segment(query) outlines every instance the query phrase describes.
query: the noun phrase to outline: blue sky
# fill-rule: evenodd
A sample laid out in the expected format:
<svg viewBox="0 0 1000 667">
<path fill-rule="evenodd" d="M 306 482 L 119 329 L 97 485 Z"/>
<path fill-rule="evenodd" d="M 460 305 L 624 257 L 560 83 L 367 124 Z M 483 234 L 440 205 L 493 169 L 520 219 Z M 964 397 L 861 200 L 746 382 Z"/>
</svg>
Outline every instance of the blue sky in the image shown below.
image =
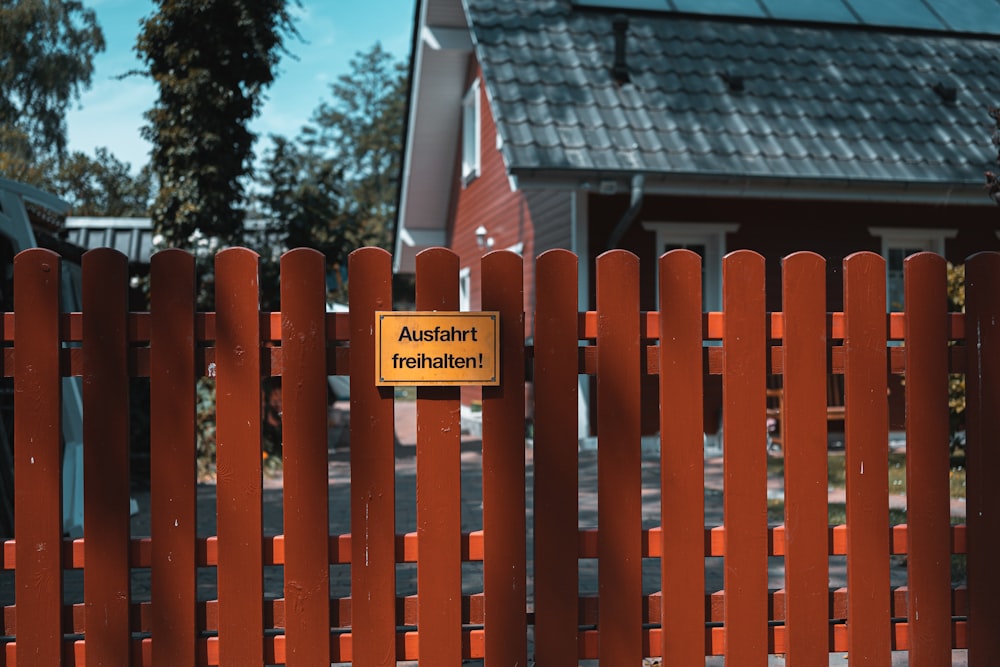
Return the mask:
<svg viewBox="0 0 1000 667">
<path fill-rule="evenodd" d="M 288 39 L 287 48 L 298 60 L 285 56 L 279 65 L 278 78 L 266 94 L 268 98 L 259 117 L 252 124 L 251 129 L 263 139 L 269 134 L 296 135 L 321 101 L 330 99 L 329 84 L 348 71 L 350 59 L 359 51 L 366 51 L 377 41 L 398 60 L 406 58 L 409 51 L 415 0 L 302 0 L 301 7 L 292 7 L 301 39 Z M 149 145 L 139 136 L 144 114 L 156 100 L 156 90 L 150 80 L 136 76 L 120 79 L 120 75 L 141 66 L 133 50 L 141 19 L 154 11 L 150 0 L 90 0 L 85 4 L 95 10 L 108 46 L 96 59 L 92 85 L 67 114 L 69 148 L 93 155 L 96 147 L 105 146 L 119 159 L 130 163 L 135 171 L 148 160 Z M 264 147 L 259 139 L 255 150 L 259 156 Z"/>
</svg>

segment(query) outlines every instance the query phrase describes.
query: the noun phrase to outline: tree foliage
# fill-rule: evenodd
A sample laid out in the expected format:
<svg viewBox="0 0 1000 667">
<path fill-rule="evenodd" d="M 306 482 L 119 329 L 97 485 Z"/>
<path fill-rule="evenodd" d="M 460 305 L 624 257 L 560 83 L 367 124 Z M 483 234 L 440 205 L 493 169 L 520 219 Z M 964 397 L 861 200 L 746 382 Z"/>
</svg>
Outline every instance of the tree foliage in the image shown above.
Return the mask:
<svg viewBox="0 0 1000 667">
<path fill-rule="evenodd" d="M 949 395 L 950 427 L 952 432 L 953 446 L 956 442 L 956 433 L 965 429 L 966 385 L 964 374 L 949 374 Z M 953 312 L 965 312 L 965 264 L 954 265 L 949 262 L 947 266 L 947 290 L 949 310 Z"/>
<path fill-rule="evenodd" d="M 79 151 L 70 154 L 62 163 L 55 175 L 52 190 L 72 205 L 72 215 L 81 216 L 134 217 L 147 216 L 153 190 L 151 170 L 147 164 L 136 176 L 131 173 L 131 165 L 118 159 L 106 148 L 100 147 L 93 158 Z"/>
<path fill-rule="evenodd" d="M 136 47 L 159 89 L 159 99 L 148 113 L 144 136 L 153 143 L 152 164 L 159 181 L 159 191 L 151 211 L 155 231 L 169 247 L 191 247 L 199 237 L 218 239 L 224 244 L 241 243 L 244 215 L 240 207 L 245 193 L 241 179 L 251 172 L 253 135 L 247 124 L 259 112 L 265 88 L 272 83 L 286 34 L 295 34 L 286 0 L 156 0 L 157 12 L 143 21 Z"/>
<path fill-rule="evenodd" d="M 395 61 L 377 42 L 369 51 L 357 53 L 350 63 L 350 72 L 341 76 L 331 87 L 333 100 L 320 106 L 314 114 L 312 124 L 305 131 L 306 143 L 333 157 L 343 170 L 345 181 L 344 193 L 347 219 L 357 245 L 387 245 L 391 239 L 391 224 L 394 218 L 402 151 L 402 139 L 408 79 L 405 63 Z"/>
<path fill-rule="evenodd" d="M 248 244 L 262 254 L 262 308 L 279 309 L 278 291 L 280 254 L 287 249 L 302 247 L 314 248 L 324 253 L 328 258 L 336 256 L 342 244 L 342 174 L 331 160 L 311 152 L 285 137 L 271 135 L 272 146 L 266 151 L 258 174 L 262 189 L 255 202 L 257 207 L 248 214 L 262 222 L 264 228 L 246 239 Z"/>
<path fill-rule="evenodd" d="M 0 152 L 12 151 L 25 160 L 21 164 L 29 164 L 36 158 L 64 153 L 66 146 L 65 112 L 71 102 L 91 83 L 94 56 L 105 49 L 105 41 L 94 12 L 78 0 L 0 0 L 0 134 Z"/>
<path fill-rule="evenodd" d="M 326 254 L 332 299 L 345 299 L 347 255 L 356 248 L 372 245 L 389 248 L 397 198 L 407 86 L 407 71 L 404 63 L 395 61 L 377 42 L 368 52 L 358 52 L 350 63 L 350 70 L 331 85 L 331 99 L 321 104 L 296 140 L 272 136 L 273 148 L 266 154 L 260 181 L 262 210 L 272 228 L 283 230 L 285 247 L 313 247 Z"/>
<path fill-rule="evenodd" d="M 103 217 L 147 217 L 154 187 L 152 174 L 148 165 L 143 167 L 138 174 L 133 174 L 130 163 L 119 160 L 106 147 L 98 147 L 93 157 L 77 150 L 60 158 L 49 157 L 30 160 L 22 153 L 11 151 L 0 151 L 0 174 L 7 178 L 34 186 L 58 196 L 70 204 L 72 215 Z"/>
<path fill-rule="evenodd" d="M 94 56 L 105 48 L 104 38 L 93 11 L 77 0 L 0 0 L 0 164 L 0 175 L 35 186 L 69 200 L 76 215 L 113 216 L 146 215 L 152 184 L 148 169 L 133 177 L 130 165 L 117 160 L 106 148 L 99 148 L 94 157 L 78 152 L 67 154 L 65 117 L 68 107 L 91 82 Z"/>
<path fill-rule="evenodd" d="M 57 161 L 52 157 L 45 157 L 37 156 L 30 137 L 21 129 L 13 125 L 0 122 L 0 175 L 11 180 L 22 182 L 44 189 L 49 189 L 52 173 L 57 167 Z"/>
<path fill-rule="evenodd" d="M 268 186 L 260 200 L 271 219 L 272 227 L 282 231 L 284 246 L 288 248 L 311 247 L 328 254 L 334 253 L 344 241 L 341 224 L 343 203 L 343 174 L 334 161 L 309 150 L 304 150 L 288 139 L 280 136 L 272 136 L 273 147 L 265 154 L 262 175 Z"/>
</svg>

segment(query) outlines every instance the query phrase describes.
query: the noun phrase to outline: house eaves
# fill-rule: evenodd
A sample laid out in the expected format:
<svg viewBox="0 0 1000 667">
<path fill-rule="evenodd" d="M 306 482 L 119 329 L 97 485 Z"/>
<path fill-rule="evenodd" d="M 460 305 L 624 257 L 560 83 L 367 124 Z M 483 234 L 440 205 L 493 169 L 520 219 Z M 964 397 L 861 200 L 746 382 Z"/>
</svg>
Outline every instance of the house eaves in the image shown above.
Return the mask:
<svg viewBox="0 0 1000 667">
<path fill-rule="evenodd" d="M 733 198 L 780 199 L 814 201 L 845 201 L 890 204 L 916 204 L 950 206 L 992 206 L 983 183 L 898 182 L 859 180 L 806 179 L 781 177 L 773 178 L 729 175 L 691 174 L 681 175 L 637 172 L 545 171 L 516 169 L 511 172 L 521 190 L 570 190 L 605 195 L 629 193 L 631 179 L 636 175 L 644 175 L 644 195 L 701 198 Z"/>
<path fill-rule="evenodd" d="M 415 254 L 428 247 L 443 246 L 447 243 L 445 226 L 451 202 L 451 185 L 461 122 L 461 101 L 472 50 L 472 41 L 460 0 L 420 0 L 417 8 L 412 41 L 412 67 L 410 101 L 405 140 L 394 256 L 394 272 L 413 272 Z"/>
<path fill-rule="evenodd" d="M 49 193 L 27 184 L 0 177 L 0 232 L 14 240 L 15 252 L 37 246 L 33 224 L 40 224 L 42 231 L 51 232 L 60 228 L 62 220 L 70 210 L 70 204 Z"/>
</svg>

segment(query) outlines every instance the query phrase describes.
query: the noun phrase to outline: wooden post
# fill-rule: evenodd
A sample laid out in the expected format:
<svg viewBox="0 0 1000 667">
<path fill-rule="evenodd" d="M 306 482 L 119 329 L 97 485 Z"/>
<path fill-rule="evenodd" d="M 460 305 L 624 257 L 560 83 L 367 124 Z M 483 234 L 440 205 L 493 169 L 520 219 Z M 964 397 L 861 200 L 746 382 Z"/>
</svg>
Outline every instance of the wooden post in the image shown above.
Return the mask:
<svg viewBox="0 0 1000 667">
<path fill-rule="evenodd" d="M 62 551 L 61 436 L 60 313 L 59 309 L 60 257 L 53 252 L 41 248 L 20 252 L 14 259 L 14 301 L 17 318 L 14 335 L 14 422 L 16 577 L 17 643 L 17 664 L 23 667 L 50 667 L 63 664 L 62 602 L 63 594 Z"/>
<path fill-rule="evenodd" d="M 765 347 L 764 259 L 752 251 L 736 251 L 723 258 L 723 301 L 724 315 L 723 340 L 724 515 L 725 531 L 724 592 L 725 662 L 743 666 L 766 665 L 768 652 L 767 561 Z"/>
<path fill-rule="evenodd" d="M 966 263 L 966 342 L 967 366 L 966 385 L 967 407 L 967 486 L 969 633 L 969 667 L 986 667 L 1000 663 L 1000 601 L 1000 568 L 996 568 L 996 558 L 1000 550 L 1000 499 L 995 476 L 1000 467 L 1000 448 L 996 439 L 1000 430 L 1000 253 L 991 252 L 974 254 Z"/>
<path fill-rule="evenodd" d="M 284 576 L 286 657 L 287 666 L 328 665 L 331 661 L 330 642 L 330 622 L 328 482 L 326 340 L 326 256 L 315 250 L 300 247 L 287 253 L 281 258 L 282 396 L 282 434 L 285 552 Z"/>
<path fill-rule="evenodd" d="M 392 303 L 391 255 L 382 249 L 372 247 L 355 250 L 349 257 L 349 275 L 351 410 L 350 430 L 351 452 L 352 559 L 351 572 L 352 599 L 351 614 L 352 653 L 355 664 L 362 666 L 393 664 L 396 657 L 395 542 L 394 387 L 376 387 L 375 382 L 375 311 L 391 309 Z"/>
<path fill-rule="evenodd" d="M 951 663 L 951 600 L 949 475 L 948 346 L 947 280 L 945 259 L 932 253 L 920 253 L 904 260 L 906 395 L 906 455 L 908 546 L 908 630 L 910 667 L 932 667 Z"/>
<path fill-rule="evenodd" d="M 667 252 L 659 261 L 659 365 L 661 481 L 661 597 L 662 653 L 664 664 L 688 665 L 704 662 L 705 607 L 704 492 L 704 456 L 701 257 L 687 249 Z"/>
<path fill-rule="evenodd" d="M 848 653 L 851 666 L 889 664 L 892 630 L 890 617 L 888 487 L 888 434 L 885 260 L 873 252 L 854 253 L 844 260 L 845 363 L 847 535 L 848 567 Z"/>
<path fill-rule="evenodd" d="M 782 269 L 783 321 L 784 325 L 783 366 L 784 417 L 781 424 L 785 471 L 785 625 L 788 660 L 791 665 L 826 664 L 829 650 L 829 583 L 827 426 L 826 409 L 827 347 L 825 265 L 822 256 L 801 251 L 784 258 Z"/>
<path fill-rule="evenodd" d="M 616 250 L 603 253 L 597 260 L 597 307 L 598 329 L 597 341 L 598 461 L 598 513 L 599 661 L 607 665 L 639 665 L 642 659 L 641 536 L 641 486 L 640 373 L 641 345 L 639 323 L 638 257 L 625 251 Z"/>
<path fill-rule="evenodd" d="M 151 488 L 151 529 L 154 548 L 152 552 L 151 595 L 152 658 L 154 663 L 190 667 L 196 665 L 196 485 L 195 396 L 197 375 L 195 368 L 195 276 L 193 256 L 181 250 L 170 249 L 155 253 L 151 259 L 150 406 Z"/>
<path fill-rule="evenodd" d="M 129 627 L 130 572 L 129 561 L 130 518 L 129 509 L 129 375 L 127 354 L 128 276 L 127 256 L 108 247 L 88 251 L 83 257 L 83 333 L 82 354 L 83 358 L 84 510 L 84 542 L 85 558 L 84 581 L 86 655 L 88 664 L 113 667 L 129 664 L 131 634 Z"/>
<path fill-rule="evenodd" d="M 534 476 L 535 659 L 537 663 L 557 667 L 575 667 L 578 663 L 578 453 L 578 357 L 577 288 L 578 260 L 574 254 L 564 250 L 550 250 L 538 257 L 536 268 L 536 305 L 534 351 L 535 419 Z"/>
<path fill-rule="evenodd" d="M 500 387 L 483 387 L 483 487 L 485 662 L 487 667 L 527 664 L 526 581 L 525 430 L 525 387 L 523 266 L 520 256 L 512 252 L 501 251 L 488 254 L 482 261 L 482 309 L 500 312 Z"/>
<path fill-rule="evenodd" d="M 419 621 L 419 664 L 423 667 L 434 667 L 460 664 L 462 656 L 461 609 L 462 578 L 461 559 L 461 538 L 460 393 L 458 387 L 419 387 L 417 391 L 417 502 Z M 416 258 L 416 310 L 454 311 L 458 309 L 458 256 L 449 250 L 434 248 L 420 252 Z"/>
<path fill-rule="evenodd" d="M 261 389 L 258 254 L 243 248 L 231 248 L 223 251 L 216 256 L 217 489 L 219 628 L 219 654 L 221 664 L 263 665 L 262 459 L 261 450 Z"/>
</svg>

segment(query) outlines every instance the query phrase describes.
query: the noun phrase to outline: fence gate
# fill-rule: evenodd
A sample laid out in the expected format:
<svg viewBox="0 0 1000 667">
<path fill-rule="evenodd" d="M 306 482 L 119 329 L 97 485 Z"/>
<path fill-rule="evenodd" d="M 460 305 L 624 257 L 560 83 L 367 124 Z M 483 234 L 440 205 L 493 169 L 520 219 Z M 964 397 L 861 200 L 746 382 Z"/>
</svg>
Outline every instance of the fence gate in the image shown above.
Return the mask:
<svg viewBox="0 0 1000 667">
<path fill-rule="evenodd" d="M 694 665 L 715 654 L 738 666 L 767 665 L 769 654 L 785 654 L 789 665 L 825 665 L 831 652 L 848 652 L 848 665 L 890 666 L 893 651 L 907 651 L 912 667 L 951 664 L 953 649 L 966 649 L 972 667 L 1000 665 L 1000 497 L 990 476 L 1000 469 L 1000 253 L 980 253 L 967 260 L 967 313 L 947 312 L 944 259 L 924 252 L 905 261 L 905 313 L 886 314 L 884 260 L 871 252 L 851 255 L 843 263 L 843 311 L 826 312 L 825 260 L 812 253 L 793 253 L 782 262 L 782 310 L 766 312 L 764 258 L 745 250 L 723 259 L 723 312 L 703 313 L 700 258 L 682 249 L 659 258 L 656 311 L 640 311 L 638 258 L 624 251 L 607 252 L 596 261 L 596 311 L 578 312 L 578 257 L 557 249 L 537 258 L 532 343 L 525 338 L 523 260 L 513 252 L 493 252 L 482 258 L 482 310 L 499 312 L 501 385 L 482 387 L 482 443 L 462 442 L 460 387 L 424 385 L 416 389 L 415 478 L 405 479 L 394 436 L 395 388 L 375 384 L 375 312 L 392 310 L 390 254 L 369 247 L 351 254 L 349 313 L 327 313 L 323 255 L 295 249 L 281 259 L 281 312 L 260 312 L 257 255 L 247 249 L 229 249 L 216 256 L 215 312 L 197 311 L 194 259 L 172 249 L 152 257 L 149 312 L 129 312 L 127 258 L 113 249 L 92 250 L 83 257 L 83 312 L 59 313 L 59 257 L 48 250 L 26 250 L 14 259 L 14 311 L 2 314 L 3 372 L 14 385 L 14 536 L 2 542 L 0 665 L 383 665 L 406 661 L 434 667 L 481 659 L 488 665 L 635 665 L 660 656 L 664 665 Z M 82 378 L 84 414 L 84 538 L 70 540 L 61 533 L 60 390 L 63 376 Z M 905 378 L 907 522 L 896 526 L 889 519 L 887 378 Z M 948 374 L 966 379 L 967 471 L 966 523 L 950 525 Z M 131 387 L 149 381 L 150 476 L 145 520 L 129 517 Z M 827 387 L 830 375 L 844 378 L 846 518 L 829 525 Z M 457 311 L 459 258 L 447 249 L 431 249 L 417 257 L 416 309 Z M 281 489 L 263 484 L 261 380 L 282 377 L 283 471 Z M 706 486 L 703 406 L 710 377 L 721 376 L 724 443 L 721 497 Z M 784 510 L 769 517 L 767 431 L 769 377 L 781 376 Z M 350 460 L 328 450 L 328 375 L 350 375 Z M 581 451 L 576 428 L 581 376 L 594 388 L 597 452 Z M 214 419 L 216 485 L 195 484 L 195 434 Z M 658 449 L 643 449 L 641 409 L 651 377 L 658 386 Z M 525 370 L 535 386 L 533 445 L 525 443 Z M 200 377 L 214 380 L 216 409 L 206 414 L 198 391 Z M 967 583 L 952 584 L 951 560 L 967 560 Z M 482 511 L 462 517 L 480 480 Z M 283 507 L 277 531 L 265 507 Z"/>
</svg>

